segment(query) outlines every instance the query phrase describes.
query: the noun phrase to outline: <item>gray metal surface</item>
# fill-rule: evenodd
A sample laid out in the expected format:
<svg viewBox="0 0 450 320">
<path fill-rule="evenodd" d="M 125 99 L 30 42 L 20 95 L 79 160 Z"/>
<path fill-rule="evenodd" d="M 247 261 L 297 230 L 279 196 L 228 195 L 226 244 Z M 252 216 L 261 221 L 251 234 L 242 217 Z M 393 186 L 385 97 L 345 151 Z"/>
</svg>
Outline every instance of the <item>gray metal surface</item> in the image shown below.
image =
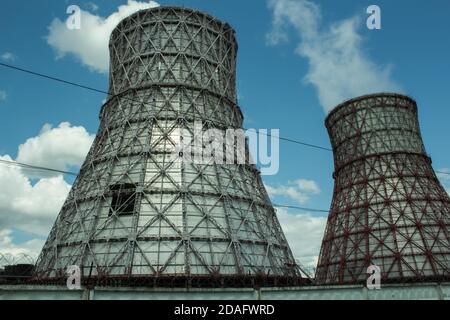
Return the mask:
<svg viewBox="0 0 450 320">
<path fill-rule="evenodd" d="M 160 7 L 138 12 L 124 19 L 112 33 L 110 43 L 110 94 L 100 113 L 101 123 L 95 140 L 67 199 L 63 206 L 37 262 L 37 278 L 42 279 L 62 277 L 68 265 L 80 265 L 83 277 L 137 276 L 160 277 L 208 275 L 219 276 L 265 275 L 276 276 L 299 276 L 293 257 L 256 167 L 247 161 L 243 164 L 189 163 L 170 157 L 183 135 L 182 129 L 193 131 L 194 121 L 200 121 L 203 129 L 214 128 L 223 132 L 228 128 L 242 128 L 243 117 L 236 100 L 235 73 L 237 47 L 234 31 L 230 26 L 202 13 L 188 9 L 167 7 Z"/>
<path fill-rule="evenodd" d="M 370 290 L 360 285 L 318 286 L 283 288 L 269 288 L 253 289 L 249 288 L 231 289 L 192 289 L 135 288 L 128 288 L 102 287 L 89 289 L 83 288 L 79 290 L 70 290 L 62 286 L 34 286 L 0 285 L 0 300 L 133 300 L 450 300 L 450 283 L 428 283 L 426 284 L 400 284 L 382 285 L 380 290 Z"/>
</svg>

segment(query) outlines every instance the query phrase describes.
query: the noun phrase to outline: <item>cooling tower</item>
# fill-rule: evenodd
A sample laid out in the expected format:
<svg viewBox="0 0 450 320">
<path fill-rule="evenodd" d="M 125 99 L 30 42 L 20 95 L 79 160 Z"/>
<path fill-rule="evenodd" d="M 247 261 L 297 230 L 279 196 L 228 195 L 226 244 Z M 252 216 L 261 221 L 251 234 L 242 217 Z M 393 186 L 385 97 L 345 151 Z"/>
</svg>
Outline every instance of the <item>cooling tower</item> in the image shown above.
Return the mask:
<svg viewBox="0 0 450 320">
<path fill-rule="evenodd" d="M 206 14 L 184 8 L 161 7 L 140 11 L 124 19 L 113 31 L 110 40 L 110 67 L 109 96 L 100 113 L 100 126 L 94 142 L 52 229 L 38 260 L 36 276 L 41 282 L 64 278 L 68 265 L 80 266 L 83 279 L 95 279 L 96 283 L 151 284 L 158 286 L 186 285 L 191 286 L 245 286 L 253 284 L 256 278 L 262 285 L 294 283 L 300 279 L 293 257 L 256 167 L 248 161 L 228 164 L 187 162 L 173 157 L 173 153 L 185 132 L 193 132 L 195 123 L 199 122 L 203 129 L 215 129 L 222 133 L 228 128 L 242 129 L 243 116 L 236 100 L 235 73 L 237 46 L 234 29 Z M 247 142 L 245 148 L 248 156 Z"/>
<path fill-rule="evenodd" d="M 330 112 L 325 122 L 334 152 L 335 180 L 333 198 L 317 267 L 316 282 L 323 284 L 336 284 L 365 282 L 368 277 L 367 268 L 371 265 L 379 266 L 381 273 L 381 282 L 426 281 L 441 281 L 450 277 L 450 243 L 449 238 L 450 216 L 450 199 L 436 177 L 423 144 L 419 127 L 416 102 L 408 97 L 396 94 L 382 93 L 359 97 L 343 103 Z"/>
</svg>

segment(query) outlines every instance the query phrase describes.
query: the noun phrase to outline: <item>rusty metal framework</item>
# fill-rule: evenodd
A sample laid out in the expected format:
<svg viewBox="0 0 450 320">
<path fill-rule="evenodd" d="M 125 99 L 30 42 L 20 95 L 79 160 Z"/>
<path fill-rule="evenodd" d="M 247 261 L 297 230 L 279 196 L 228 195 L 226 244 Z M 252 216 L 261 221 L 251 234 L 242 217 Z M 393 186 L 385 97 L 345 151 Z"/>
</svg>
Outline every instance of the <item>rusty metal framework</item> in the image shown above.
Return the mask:
<svg viewBox="0 0 450 320">
<path fill-rule="evenodd" d="M 243 286 L 256 281 L 262 285 L 267 282 L 297 284 L 301 277 L 257 169 L 253 164 L 206 164 L 188 163 L 171 158 L 171 154 L 182 136 L 182 128 L 192 132 L 195 121 L 201 121 L 203 128 L 225 129 L 242 127 L 243 117 L 236 100 L 235 73 L 237 46 L 234 30 L 229 26 L 204 13 L 184 8 L 160 7 L 140 11 L 124 19 L 113 31 L 110 40 L 110 96 L 100 112 L 101 123 L 97 135 L 70 193 L 61 210 L 37 262 L 36 280 L 48 283 L 62 278 L 68 265 L 79 265 L 85 281 L 132 283 L 151 283 L 163 286 L 179 283 L 183 285 L 195 283 L 206 286 L 216 283 Z"/>
<path fill-rule="evenodd" d="M 368 276 L 367 269 L 371 264 L 381 268 L 381 282 L 420 281 L 441 281 L 450 279 L 450 199 L 438 180 L 431 166 L 431 160 L 427 155 L 423 144 L 419 127 L 416 102 L 408 97 L 396 94 L 383 93 L 359 97 L 348 101 L 336 107 L 328 116 L 325 122 L 329 133 L 334 153 L 335 170 L 334 175 L 335 182 L 333 198 L 319 259 L 315 282 L 323 284 L 336 284 L 365 282 Z"/>
</svg>

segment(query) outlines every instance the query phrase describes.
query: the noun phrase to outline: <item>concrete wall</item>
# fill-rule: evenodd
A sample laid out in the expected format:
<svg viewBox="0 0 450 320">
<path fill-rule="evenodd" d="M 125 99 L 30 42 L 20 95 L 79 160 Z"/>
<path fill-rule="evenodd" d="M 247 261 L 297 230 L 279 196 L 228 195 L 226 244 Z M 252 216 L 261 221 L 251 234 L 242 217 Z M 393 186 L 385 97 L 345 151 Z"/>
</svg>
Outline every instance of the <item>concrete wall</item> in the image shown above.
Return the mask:
<svg viewBox="0 0 450 320">
<path fill-rule="evenodd" d="M 287 288 L 270 288 L 254 289 L 250 288 L 238 289 L 200 289 L 132 288 L 100 287 L 93 289 L 69 290 L 65 287 L 61 286 L 10 285 L 0 285 L 0 300 L 108 300 L 112 299 L 117 300 L 216 300 L 328 300 L 374 300 L 387 299 L 410 300 L 450 300 L 450 283 L 436 284 L 394 284 L 382 286 L 380 290 L 370 290 L 361 286 L 318 286 Z"/>
</svg>

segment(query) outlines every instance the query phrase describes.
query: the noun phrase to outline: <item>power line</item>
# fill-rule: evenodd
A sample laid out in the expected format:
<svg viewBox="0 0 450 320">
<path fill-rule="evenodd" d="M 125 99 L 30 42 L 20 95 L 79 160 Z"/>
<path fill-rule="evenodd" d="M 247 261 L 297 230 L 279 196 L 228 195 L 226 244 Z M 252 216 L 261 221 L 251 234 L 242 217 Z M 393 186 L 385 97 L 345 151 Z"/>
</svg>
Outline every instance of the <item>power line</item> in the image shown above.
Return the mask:
<svg viewBox="0 0 450 320">
<path fill-rule="evenodd" d="M 38 170 L 55 172 L 70 175 L 77 176 L 78 174 L 74 172 L 66 171 L 47 167 L 37 166 L 19 162 L 11 161 L 0 159 L 0 164 L 15 166 L 16 166 L 29 169 L 34 169 Z M 293 209 L 304 211 L 317 212 L 328 212 L 328 210 L 310 208 L 290 205 L 278 204 L 273 204 L 274 207 L 288 208 Z"/>
<path fill-rule="evenodd" d="M 289 205 L 285 205 L 273 203 L 273 206 L 276 207 L 285 208 L 296 209 L 304 211 L 319 212 L 323 212 L 327 213 L 329 212 L 328 210 L 320 209 L 316 209 L 304 207 Z"/>
<path fill-rule="evenodd" d="M 62 83 L 73 86 L 103 94 L 110 94 L 106 91 L 102 90 L 88 86 L 73 82 L 69 81 L 59 78 L 40 73 L 31 70 L 18 67 L 13 65 L 7 64 L 0 62 L 0 66 L 6 67 L 14 70 L 26 73 L 44 78 Z"/>
<path fill-rule="evenodd" d="M 272 135 L 268 133 L 265 133 L 263 134 L 269 137 L 274 137 L 279 139 L 282 140 L 293 143 L 309 147 L 327 151 L 332 151 L 332 149 L 325 147 L 308 143 L 303 142 L 288 138 L 286 138 L 279 136 Z"/>
<path fill-rule="evenodd" d="M 34 71 L 16 66 L 0 62 L 0 66 L 8 68 L 25 73 L 40 77 L 50 80 L 73 86 L 84 89 L 103 94 L 110 95 L 110 93 L 104 90 L 99 89 L 78 83 L 66 80 Z M 289 138 L 278 136 L 272 135 L 268 133 L 261 133 L 269 137 L 274 137 L 284 141 L 289 142 L 300 145 L 321 150 L 332 151 L 332 149 L 318 145 L 305 142 Z M 136 102 L 143 103 L 143 101 L 122 97 L 124 99 Z"/>
<path fill-rule="evenodd" d="M 109 92 L 99 89 L 78 83 L 66 80 L 27 69 L 22 68 L 12 65 L 0 62 L 0 66 L 8 68 L 25 73 L 44 78 L 50 80 L 73 86 L 98 93 L 109 95 Z M 77 176 L 77 173 L 73 172 L 38 166 L 31 165 L 12 161 L 0 160 L 0 163 L 12 165 L 21 167 L 31 169 L 55 172 L 75 176 Z M 285 141 L 309 147 L 322 150 L 328 151 L 332 151 L 332 149 L 325 147 L 300 141 L 298 140 L 273 135 L 269 133 L 264 133 L 269 137 L 274 137 L 279 139 Z M 276 207 L 295 209 L 304 211 L 319 212 L 328 212 L 328 210 L 308 208 L 299 206 L 276 204 L 272 204 Z M 450 175 L 450 172 L 434 171 L 437 173 L 443 174 Z M 143 102 L 138 100 L 133 99 L 125 98 L 126 99 L 141 103 Z"/>
<path fill-rule="evenodd" d="M 109 95 L 110 93 L 104 90 L 99 89 L 78 83 L 66 80 L 34 71 L 16 66 L 0 62 L 0 66 L 1 66 L 40 77 L 65 84 L 78 87 L 84 89 L 99 93 Z M 332 149 L 318 145 L 304 142 L 298 140 L 272 135 L 266 132 L 266 136 L 278 138 L 281 140 L 301 145 L 322 150 L 328 151 L 332 152 Z M 450 175 L 450 172 L 436 171 L 434 172 L 442 174 Z M 129 100 L 136 102 L 143 103 L 143 101 L 127 98 L 123 98 Z"/>
<path fill-rule="evenodd" d="M 77 176 L 77 173 L 52 168 L 37 166 L 32 165 L 18 162 L 11 161 L 0 159 L 0 164 L 4 164 L 14 166 L 20 167 L 28 169 L 31 169 L 43 171 L 48 171 L 65 174 L 70 175 Z"/>
<path fill-rule="evenodd" d="M 88 90 L 95 92 L 104 94 L 109 95 L 109 92 L 99 89 L 78 83 L 66 80 L 27 69 L 12 65 L 0 62 L 0 66 L 8 68 L 25 73 L 40 77 L 50 80 L 73 86 Z M 273 137 L 278 138 L 281 140 L 308 147 L 326 151 L 332 151 L 332 149 L 318 145 L 305 142 L 289 138 L 278 136 L 272 135 L 269 133 L 263 133 L 269 137 Z M 73 175 L 78 175 L 76 173 L 64 171 L 53 169 L 50 170 L 53 171 Z M 450 172 L 436 171 L 434 172 L 442 174 L 450 175 Z M 136 102 L 143 103 L 143 101 L 135 100 L 137 99 L 123 98 Z M 42 169 L 42 168 L 34 166 L 29 166 L 29 168 Z"/>
<path fill-rule="evenodd" d="M 2 164 L 16 166 L 24 168 L 55 172 L 69 175 L 76 176 L 78 175 L 78 173 L 67 171 L 52 168 L 32 165 L 19 162 L 11 161 L 0 159 L 0 164 Z M 305 207 L 290 205 L 281 204 L 273 203 L 274 207 L 294 209 L 303 211 L 320 212 L 328 213 L 328 210 L 322 209 L 318 209 Z M 434 171 L 437 173 L 447 174 L 450 175 L 450 172 Z"/>
</svg>

